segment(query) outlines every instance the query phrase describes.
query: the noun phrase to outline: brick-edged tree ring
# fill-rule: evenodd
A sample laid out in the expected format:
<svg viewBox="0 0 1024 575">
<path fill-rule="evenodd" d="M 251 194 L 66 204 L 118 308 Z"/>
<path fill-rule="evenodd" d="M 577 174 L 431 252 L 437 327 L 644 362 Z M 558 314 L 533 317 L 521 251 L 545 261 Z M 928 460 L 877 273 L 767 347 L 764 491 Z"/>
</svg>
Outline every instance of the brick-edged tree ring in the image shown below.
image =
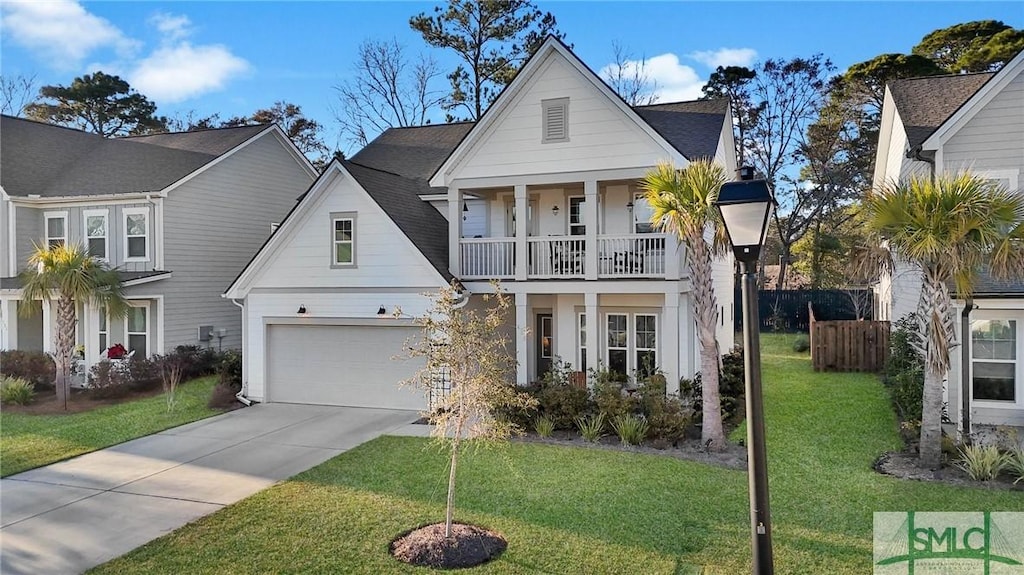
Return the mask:
<svg viewBox="0 0 1024 575">
<path fill-rule="evenodd" d="M 487 562 L 499 556 L 507 547 L 507 542 L 499 533 L 477 526 L 453 522 L 451 537 L 445 537 L 445 524 L 442 522 L 418 528 L 401 535 L 390 543 L 390 552 L 398 560 L 414 565 L 440 569 L 451 569 L 473 567 Z"/>
</svg>

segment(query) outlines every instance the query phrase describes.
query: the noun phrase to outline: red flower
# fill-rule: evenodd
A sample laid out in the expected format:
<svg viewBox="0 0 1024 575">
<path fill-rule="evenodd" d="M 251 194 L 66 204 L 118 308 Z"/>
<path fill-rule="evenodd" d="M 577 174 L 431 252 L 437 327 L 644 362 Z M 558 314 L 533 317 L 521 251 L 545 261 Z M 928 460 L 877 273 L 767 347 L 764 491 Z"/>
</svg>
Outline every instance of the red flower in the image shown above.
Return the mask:
<svg viewBox="0 0 1024 575">
<path fill-rule="evenodd" d="M 107 353 L 107 359 L 120 359 L 124 357 L 127 353 L 126 348 L 120 343 L 118 343 L 108 348 Z"/>
</svg>

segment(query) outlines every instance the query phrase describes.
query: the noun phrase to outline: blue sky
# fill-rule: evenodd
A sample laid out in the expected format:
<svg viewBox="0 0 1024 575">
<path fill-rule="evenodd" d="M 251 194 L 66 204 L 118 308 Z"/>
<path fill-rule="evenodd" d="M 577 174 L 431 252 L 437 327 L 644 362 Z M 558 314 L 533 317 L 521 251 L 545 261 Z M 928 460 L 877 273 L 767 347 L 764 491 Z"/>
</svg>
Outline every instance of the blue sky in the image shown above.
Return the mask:
<svg viewBox="0 0 1024 575">
<path fill-rule="evenodd" d="M 76 2 L 72 0 L 35 0 L 24 2 L 3 0 L 0 34 L 0 71 L 6 76 L 21 74 L 34 76 L 38 85 L 69 83 L 73 77 L 97 70 L 119 74 L 158 104 L 161 115 L 245 115 L 281 99 L 300 105 L 306 114 L 325 125 L 325 139 L 330 147 L 351 148 L 339 135 L 331 108 L 337 104 L 334 87 L 350 77 L 358 46 L 364 39 L 397 39 L 410 53 L 429 52 L 446 72 L 456 64 L 450 53 L 428 47 L 408 25 L 409 16 L 433 10 L 434 2 Z M 997 19 L 1017 28 L 1024 28 L 1024 2 L 625 2 L 539 1 L 539 8 L 553 12 L 576 53 L 595 71 L 613 62 L 613 42 L 618 42 L 635 56 L 648 58 L 648 69 L 662 88 L 661 101 L 693 98 L 716 64 L 749 64 L 759 59 L 824 53 L 841 69 L 885 52 L 906 52 L 928 32 L 957 23 L 982 19 Z"/>
</svg>

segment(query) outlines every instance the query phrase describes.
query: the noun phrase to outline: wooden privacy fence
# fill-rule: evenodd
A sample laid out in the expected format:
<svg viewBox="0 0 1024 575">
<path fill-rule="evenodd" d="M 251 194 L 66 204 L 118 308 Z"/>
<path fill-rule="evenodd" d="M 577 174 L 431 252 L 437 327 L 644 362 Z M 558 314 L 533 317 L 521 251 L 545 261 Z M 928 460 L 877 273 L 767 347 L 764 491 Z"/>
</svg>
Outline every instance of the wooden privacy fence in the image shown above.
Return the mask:
<svg viewBox="0 0 1024 575">
<path fill-rule="evenodd" d="M 850 371 L 879 372 L 884 370 L 889 348 L 889 322 L 883 321 L 848 320 L 826 321 L 816 321 L 812 307 L 809 303 L 810 349 L 814 371 Z"/>
</svg>

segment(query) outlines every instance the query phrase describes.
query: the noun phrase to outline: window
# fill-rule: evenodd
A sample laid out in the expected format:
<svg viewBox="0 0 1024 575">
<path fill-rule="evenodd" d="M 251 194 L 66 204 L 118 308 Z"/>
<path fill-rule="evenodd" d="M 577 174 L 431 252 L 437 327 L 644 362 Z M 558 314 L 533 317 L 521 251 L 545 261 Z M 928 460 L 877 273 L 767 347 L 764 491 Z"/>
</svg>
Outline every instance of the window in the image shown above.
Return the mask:
<svg viewBox="0 0 1024 575">
<path fill-rule="evenodd" d="M 973 320 L 971 324 L 971 348 L 973 375 L 972 379 L 973 399 L 978 400 L 1016 402 L 1017 320 Z"/>
<path fill-rule="evenodd" d="M 552 359 L 552 341 L 553 337 L 552 326 L 552 318 L 549 314 L 544 316 L 540 317 L 541 322 L 540 329 L 540 352 L 541 358 L 548 359 Z"/>
<path fill-rule="evenodd" d="M 83 212 L 85 234 L 89 254 L 98 259 L 104 260 L 108 259 L 107 249 L 108 227 L 108 210 L 87 210 Z"/>
<path fill-rule="evenodd" d="M 66 244 L 68 239 L 67 228 L 67 212 L 51 212 L 45 214 L 46 245 L 50 248 Z"/>
<path fill-rule="evenodd" d="M 649 204 L 644 195 L 640 194 L 635 194 L 633 202 L 633 211 L 634 233 L 650 233 L 654 231 L 653 227 L 650 221 L 653 214 L 653 209 Z"/>
<path fill-rule="evenodd" d="M 1010 191 L 1014 191 L 1018 190 L 1019 176 L 1019 170 L 1015 169 L 1007 169 L 1003 170 L 976 170 L 974 174 L 988 179 L 999 185 L 1005 190 Z"/>
<path fill-rule="evenodd" d="M 587 364 L 587 349 L 586 326 L 586 313 L 580 313 L 578 322 L 579 328 L 579 365 L 581 371 L 585 371 L 588 369 Z"/>
<path fill-rule="evenodd" d="M 608 370 L 625 375 L 629 373 L 628 364 L 629 345 L 628 330 L 628 316 L 624 314 L 607 314 L 607 346 Z"/>
<path fill-rule="evenodd" d="M 636 314 L 634 318 L 635 330 L 635 368 L 641 376 L 648 376 L 654 373 L 657 367 L 657 343 L 656 316 L 647 314 Z"/>
<path fill-rule="evenodd" d="M 105 306 L 98 309 L 98 352 L 101 354 L 109 348 L 109 333 L 107 312 Z"/>
<path fill-rule="evenodd" d="M 565 142 L 569 141 L 568 109 L 569 105 L 569 98 L 557 98 L 559 99 L 542 100 L 542 142 L 546 143 Z"/>
<path fill-rule="evenodd" d="M 125 261 L 148 261 L 149 257 L 148 245 L 149 229 L 149 208 L 125 208 L 123 212 L 125 241 Z"/>
<path fill-rule="evenodd" d="M 579 196 L 569 198 L 569 231 L 570 235 L 585 235 L 586 231 L 584 212 L 586 203 L 585 197 Z"/>
<path fill-rule="evenodd" d="M 146 357 L 148 353 L 148 305 L 133 306 L 128 309 L 128 313 L 126 317 L 126 347 L 129 352 L 135 351 L 135 357 Z"/>
<path fill-rule="evenodd" d="M 352 267 L 355 263 L 355 214 L 331 214 L 332 244 L 332 267 Z"/>
</svg>

